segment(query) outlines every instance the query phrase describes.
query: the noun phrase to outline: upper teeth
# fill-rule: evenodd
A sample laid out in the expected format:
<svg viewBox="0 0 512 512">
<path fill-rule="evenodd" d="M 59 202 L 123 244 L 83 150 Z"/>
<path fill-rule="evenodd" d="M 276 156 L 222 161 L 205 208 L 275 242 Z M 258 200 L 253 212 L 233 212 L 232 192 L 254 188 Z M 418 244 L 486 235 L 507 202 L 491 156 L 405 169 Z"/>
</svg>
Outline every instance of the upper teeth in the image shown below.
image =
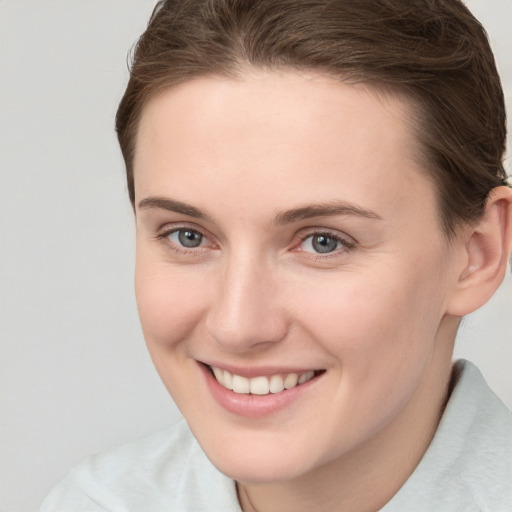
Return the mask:
<svg viewBox="0 0 512 512">
<path fill-rule="evenodd" d="M 316 373 L 312 370 L 302 373 L 292 373 L 284 375 L 277 374 L 269 377 L 263 376 L 248 378 L 234 374 L 216 367 L 211 367 L 217 381 L 224 387 L 240 394 L 249 394 L 266 395 L 270 393 L 278 393 L 286 389 L 290 389 L 306 382 L 313 378 Z"/>
</svg>

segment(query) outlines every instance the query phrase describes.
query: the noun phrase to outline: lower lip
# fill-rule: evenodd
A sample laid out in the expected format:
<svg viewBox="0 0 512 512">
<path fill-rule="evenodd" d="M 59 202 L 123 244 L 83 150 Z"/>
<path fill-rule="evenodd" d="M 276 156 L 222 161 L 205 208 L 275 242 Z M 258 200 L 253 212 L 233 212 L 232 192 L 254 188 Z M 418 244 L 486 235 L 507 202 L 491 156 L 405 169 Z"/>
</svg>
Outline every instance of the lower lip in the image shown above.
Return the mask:
<svg viewBox="0 0 512 512">
<path fill-rule="evenodd" d="M 204 376 L 208 387 L 215 400 L 226 410 L 231 413 L 241 416 L 251 418 L 262 418 L 276 413 L 288 407 L 311 389 L 318 381 L 322 377 L 323 373 L 314 377 L 310 380 L 293 388 L 275 394 L 271 393 L 266 395 L 242 394 L 236 393 L 220 385 L 207 367 L 203 363 L 198 363 Z"/>
</svg>

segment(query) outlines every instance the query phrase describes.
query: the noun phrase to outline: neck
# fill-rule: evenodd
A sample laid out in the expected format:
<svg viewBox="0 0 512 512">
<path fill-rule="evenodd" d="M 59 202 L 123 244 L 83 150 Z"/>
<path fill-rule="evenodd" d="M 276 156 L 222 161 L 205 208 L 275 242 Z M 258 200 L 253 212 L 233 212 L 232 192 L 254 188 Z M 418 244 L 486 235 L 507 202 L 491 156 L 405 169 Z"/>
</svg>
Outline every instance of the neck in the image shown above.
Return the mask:
<svg viewBox="0 0 512 512">
<path fill-rule="evenodd" d="M 308 511 L 325 512 L 335 510 L 342 512 L 375 512 L 384 506 L 398 491 L 413 472 L 430 444 L 446 404 L 451 374 L 451 355 L 454 343 L 442 335 L 444 343 L 437 344 L 417 390 L 398 416 L 381 431 L 361 445 L 340 457 L 294 480 L 256 484 L 237 482 L 239 499 L 244 512 L 297 512 Z M 448 330 L 453 332 L 454 339 L 458 320 Z"/>
</svg>

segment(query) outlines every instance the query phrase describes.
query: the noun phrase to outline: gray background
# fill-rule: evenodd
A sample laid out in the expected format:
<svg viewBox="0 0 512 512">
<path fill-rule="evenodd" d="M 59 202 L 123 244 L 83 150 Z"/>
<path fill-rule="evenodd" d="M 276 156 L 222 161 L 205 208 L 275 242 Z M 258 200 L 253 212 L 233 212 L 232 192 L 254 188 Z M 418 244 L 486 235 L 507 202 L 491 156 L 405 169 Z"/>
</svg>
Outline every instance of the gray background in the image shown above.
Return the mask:
<svg viewBox="0 0 512 512">
<path fill-rule="evenodd" d="M 6 512 L 34 510 L 50 486 L 85 456 L 160 429 L 179 417 L 152 367 L 146 352 L 138 322 L 133 291 L 134 237 L 133 222 L 126 194 L 122 164 L 113 129 L 113 118 L 127 78 L 125 55 L 144 28 L 155 0 L 0 0 L 0 275 L 1 397 L 0 510 Z M 455 354 L 477 362 L 492 387 L 512 408 L 512 282 L 511 275 L 489 305 L 465 320 Z M 467 3 L 488 28 L 512 110 L 512 0 L 472 0 Z"/>
</svg>

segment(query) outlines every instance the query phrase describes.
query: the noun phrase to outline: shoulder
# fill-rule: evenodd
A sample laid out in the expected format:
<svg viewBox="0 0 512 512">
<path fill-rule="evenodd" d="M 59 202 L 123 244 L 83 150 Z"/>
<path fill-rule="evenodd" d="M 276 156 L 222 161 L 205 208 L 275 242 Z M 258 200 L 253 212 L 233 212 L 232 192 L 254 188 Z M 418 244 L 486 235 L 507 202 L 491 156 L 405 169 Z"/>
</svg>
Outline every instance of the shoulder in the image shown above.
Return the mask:
<svg viewBox="0 0 512 512">
<path fill-rule="evenodd" d="M 206 506 L 214 500 L 224 502 L 225 510 L 234 510 L 231 505 L 236 494 L 233 482 L 216 470 L 203 453 L 183 420 L 173 427 L 107 452 L 93 455 L 72 470 L 68 474 L 48 495 L 40 508 L 40 512 L 62 512 L 71 510 L 75 512 L 110 511 L 122 512 L 141 511 L 150 512 L 164 510 L 207 510 Z M 200 481 L 202 488 L 200 492 L 196 486 Z"/>
<path fill-rule="evenodd" d="M 454 387 L 432 442 L 417 468 L 399 492 L 382 511 L 389 512 L 401 510 L 413 504 L 416 511 L 432 511 L 447 512 L 463 510 L 468 512 L 490 510 L 494 512 L 505 512 L 511 510 L 512 502 L 512 414 L 487 385 L 479 370 L 472 364 L 466 361 L 458 361 L 454 366 Z"/>
<path fill-rule="evenodd" d="M 446 442 L 440 445 L 452 455 L 451 463 L 446 465 L 446 472 L 451 474 L 453 483 L 461 487 L 481 510 L 508 511 L 512 506 L 512 414 L 488 386 L 479 370 L 472 364 L 466 361 L 458 361 L 454 370 L 460 373 L 459 383 L 453 392 L 453 405 L 449 410 L 451 399 L 446 410 L 446 422 L 440 424 L 441 434 L 446 438 Z"/>
</svg>

